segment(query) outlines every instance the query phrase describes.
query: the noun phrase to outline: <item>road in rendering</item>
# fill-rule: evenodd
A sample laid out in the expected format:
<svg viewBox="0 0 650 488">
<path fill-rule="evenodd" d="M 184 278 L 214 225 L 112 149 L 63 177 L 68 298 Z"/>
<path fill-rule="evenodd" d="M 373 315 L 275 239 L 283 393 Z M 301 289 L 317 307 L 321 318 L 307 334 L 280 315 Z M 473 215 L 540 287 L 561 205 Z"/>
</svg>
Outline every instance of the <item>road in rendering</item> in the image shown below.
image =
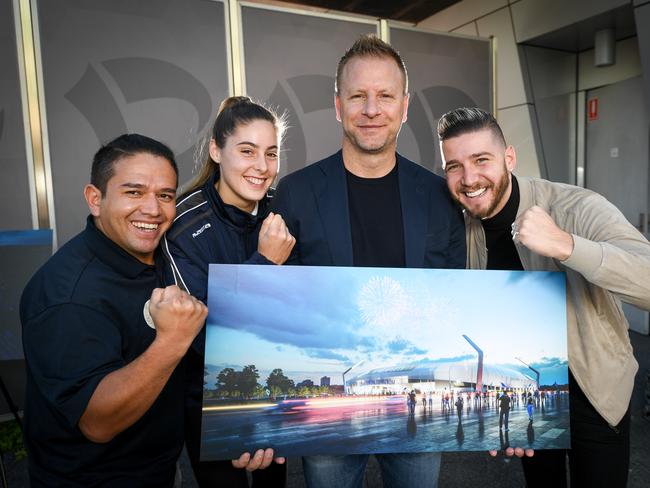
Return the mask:
<svg viewBox="0 0 650 488">
<path fill-rule="evenodd" d="M 503 448 L 507 445 L 540 449 L 569 448 L 569 411 L 568 392 L 551 399 L 537 402 L 531 423 L 525 407 L 521 402 L 512 406 L 509 418 L 509 431 L 499 430 L 499 414 L 494 404 L 478 406 L 464 404 L 460 420 L 455 406 L 443 410 L 439 400 L 430 406 L 418 402 L 414 414 L 410 415 L 404 396 L 349 397 L 307 399 L 205 408 L 203 414 L 202 459 L 230 459 L 259 448 L 273 447 L 279 456 L 356 453 L 486 450 Z"/>
</svg>

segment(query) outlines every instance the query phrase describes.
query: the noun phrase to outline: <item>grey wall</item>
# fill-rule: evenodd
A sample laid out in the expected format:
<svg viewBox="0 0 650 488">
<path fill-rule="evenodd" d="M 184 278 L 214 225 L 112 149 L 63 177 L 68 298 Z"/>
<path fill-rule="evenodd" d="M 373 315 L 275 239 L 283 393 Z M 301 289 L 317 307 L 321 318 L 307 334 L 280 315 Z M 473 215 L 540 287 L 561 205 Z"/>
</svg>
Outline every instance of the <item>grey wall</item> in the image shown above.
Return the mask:
<svg viewBox="0 0 650 488">
<path fill-rule="evenodd" d="M 0 209 L 0 230 L 32 229 L 32 218 L 29 182 L 21 98 L 14 17 L 11 1 L 1 1 L 0 6 L 0 73 Z"/>
<path fill-rule="evenodd" d="M 338 150 L 341 145 L 341 130 L 335 116 L 334 103 L 334 82 L 336 67 L 340 58 L 348 47 L 362 34 L 376 32 L 376 23 L 361 23 L 329 18 L 324 18 L 252 7 L 242 7 L 246 90 L 248 95 L 287 112 L 290 126 L 283 147 L 280 172 L 281 176 L 327 156 Z"/>
<path fill-rule="evenodd" d="M 224 5 L 220 2 L 193 0 L 140 0 L 136 2 L 104 0 L 39 0 L 38 5 L 39 27 L 58 243 L 63 244 L 83 227 L 87 208 L 82 198 L 82 188 L 89 178 L 91 158 L 100 145 L 125 132 L 138 132 L 166 143 L 177 153 L 182 182 L 191 178 L 197 141 L 209 130 L 221 100 L 228 95 L 228 72 Z"/>
<path fill-rule="evenodd" d="M 510 0 L 516 35 L 518 42 L 524 42 L 546 33 L 559 29 L 622 6 L 629 4 L 631 0 L 520 0 L 515 2 Z"/>
<path fill-rule="evenodd" d="M 400 52 L 408 69 L 410 98 L 408 119 L 400 134 L 398 149 L 403 155 L 438 173 L 442 172 L 440 156 L 435 132 L 438 119 L 446 112 L 460 106 L 477 106 L 488 110 L 492 110 L 491 57 L 490 44 L 488 40 L 467 38 L 391 27 L 390 32 L 391 44 Z"/>
<path fill-rule="evenodd" d="M 242 10 L 246 88 L 248 95 L 288 111 L 290 128 L 285 142 L 280 172 L 281 176 L 331 154 L 341 147 L 341 129 L 335 117 L 333 95 L 334 76 L 339 59 L 360 35 L 376 31 L 376 23 L 363 23 L 333 18 L 324 18 L 246 6 Z M 391 44 L 401 52 L 409 72 L 411 97 L 408 120 L 400 134 L 398 149 L 401 153 L 431 169 L 441 168 L 434 134 L 437 118 L 444 112 L 461 104 L 477 105 L 490 109 L 491 95 L 490 47 L 488 40 L 466 38 L 390 27 Z"/>
<path fill-rule="evenodd" d="M 550 180 L 575 184 L 576 152 L 576 112 L 577 54 L 554 50 L 522 45 L 521 49 L 530 97 L 533 102 L 533 112 L 539 132 L 539 158 L 541 175 Z"/>
<path fill-rule="evenodd" d="M 650 2 L 643 3 L 635 1 L 634 13 L 637 32 L 641 63 L 644 77 L 644 90 L 647 108 L 650 113 Z"/>
<path fill-rule="evenodd" d="M 496 103 L 495 112 L 507 141 L 517 149 L 517 174 L 531 176 L 545 175 L 545 167 L 541 158 L 541 150 L 539 133 L 532 96 L 526 85 L 524 74 L 524 60 L 517 45 L 517 26 L 514 11 L 518 3 L 525 1 L 499 0 L 462 0 L 421 22 L 417 26 L 442 31 L 486 38 L 493 37 L 496 45 Z M 539 0 L 541 4 L 547 0 Z"/>
</svg>

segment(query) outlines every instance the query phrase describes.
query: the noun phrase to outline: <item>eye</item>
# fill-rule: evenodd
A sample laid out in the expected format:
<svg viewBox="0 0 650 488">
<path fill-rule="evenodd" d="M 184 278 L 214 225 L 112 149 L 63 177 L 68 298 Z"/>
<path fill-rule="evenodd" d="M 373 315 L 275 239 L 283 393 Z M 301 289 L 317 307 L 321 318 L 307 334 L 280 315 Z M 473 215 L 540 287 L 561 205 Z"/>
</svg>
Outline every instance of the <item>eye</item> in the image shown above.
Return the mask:
<svg viewBox="0 0 650 488">
<path fill-rule="evenodd" d="M 447 164 L 445 167 L 445 172 L 447 173 L 452 172 L 458 169 L 459 165 L 455 164 Z"/>
<path fill-rule="evenodd" d="M 243 148 L 239 151 L 243 154 L 249 156 L 247 155 L 251 155 L 255 152 L 252 149 L 248 148 Z"/>
<path fill-rule="evenodd" d="M 136 196 L 140 196 L 142 193 L 141 191 L 137 190 L 128 190 L 124 192 L 127 194 L 125 195 L 136 197 Z"/>
<path fill-rule="evenodd" d="M 277 159 L 278 157 L 278 156 L 277 152 L 268 152 L 267 155 L 267 157 L 273 159 Z"/>
<path fill-rule="evenodd" d="M 160 194 L 158 198 L 162 201 L 167 202 L 173 201 L 175 196 L 173 194 L 163 193 L 164 194 Z"/>
</svg>

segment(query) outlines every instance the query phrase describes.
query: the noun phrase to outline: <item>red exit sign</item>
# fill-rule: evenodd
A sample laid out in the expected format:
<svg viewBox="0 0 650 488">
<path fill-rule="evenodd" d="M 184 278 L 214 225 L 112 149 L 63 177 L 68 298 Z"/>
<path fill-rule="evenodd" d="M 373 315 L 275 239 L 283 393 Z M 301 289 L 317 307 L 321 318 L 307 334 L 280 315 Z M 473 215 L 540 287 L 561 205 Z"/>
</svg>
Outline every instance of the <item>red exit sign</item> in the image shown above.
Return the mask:
<svg viewBox="0 0 650 488">
<path fill-rule="evenodd" d="M 598 119 L 598 109 L 599 101 L 597 97 L 596 97 L 589 99 L 587 103 L 588 121 L 594 121 Z"/>
</svg>

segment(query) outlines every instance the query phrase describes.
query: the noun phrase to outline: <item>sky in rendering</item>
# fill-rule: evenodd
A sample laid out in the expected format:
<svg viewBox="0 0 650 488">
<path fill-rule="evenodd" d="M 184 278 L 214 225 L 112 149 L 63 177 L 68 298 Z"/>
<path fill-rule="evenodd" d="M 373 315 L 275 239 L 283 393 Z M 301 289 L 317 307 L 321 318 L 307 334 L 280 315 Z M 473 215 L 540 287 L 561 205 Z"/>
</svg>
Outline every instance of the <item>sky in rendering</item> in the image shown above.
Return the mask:
<svg viewBox="0 0 650 488">
<path fill-rule="evenodd" d="M 218 367 L 254 364 L 260 371 L 262 380 L 272 369 L 280 368 L 296 382 L 310 377 L 316 384 L 322 375 L 332 376 L 332 384 L 341 384 L 341 373 L 352 366 L 356 373 L 379 367 L 425 361 L 441 362 L 477 358 L 476 352 L 462 336 L 467 336 L 483 350 L 485 364 L 504 365 L 527 371 L 517 358 L 541 370 L 541 384 L 566 383 L 566 332 L 565 279 L 563 273 L 498 271 L 241 265 L 211 265 L 208 301 L 209 311 L 206 345 L 206 363 Z"/>
</svg>

